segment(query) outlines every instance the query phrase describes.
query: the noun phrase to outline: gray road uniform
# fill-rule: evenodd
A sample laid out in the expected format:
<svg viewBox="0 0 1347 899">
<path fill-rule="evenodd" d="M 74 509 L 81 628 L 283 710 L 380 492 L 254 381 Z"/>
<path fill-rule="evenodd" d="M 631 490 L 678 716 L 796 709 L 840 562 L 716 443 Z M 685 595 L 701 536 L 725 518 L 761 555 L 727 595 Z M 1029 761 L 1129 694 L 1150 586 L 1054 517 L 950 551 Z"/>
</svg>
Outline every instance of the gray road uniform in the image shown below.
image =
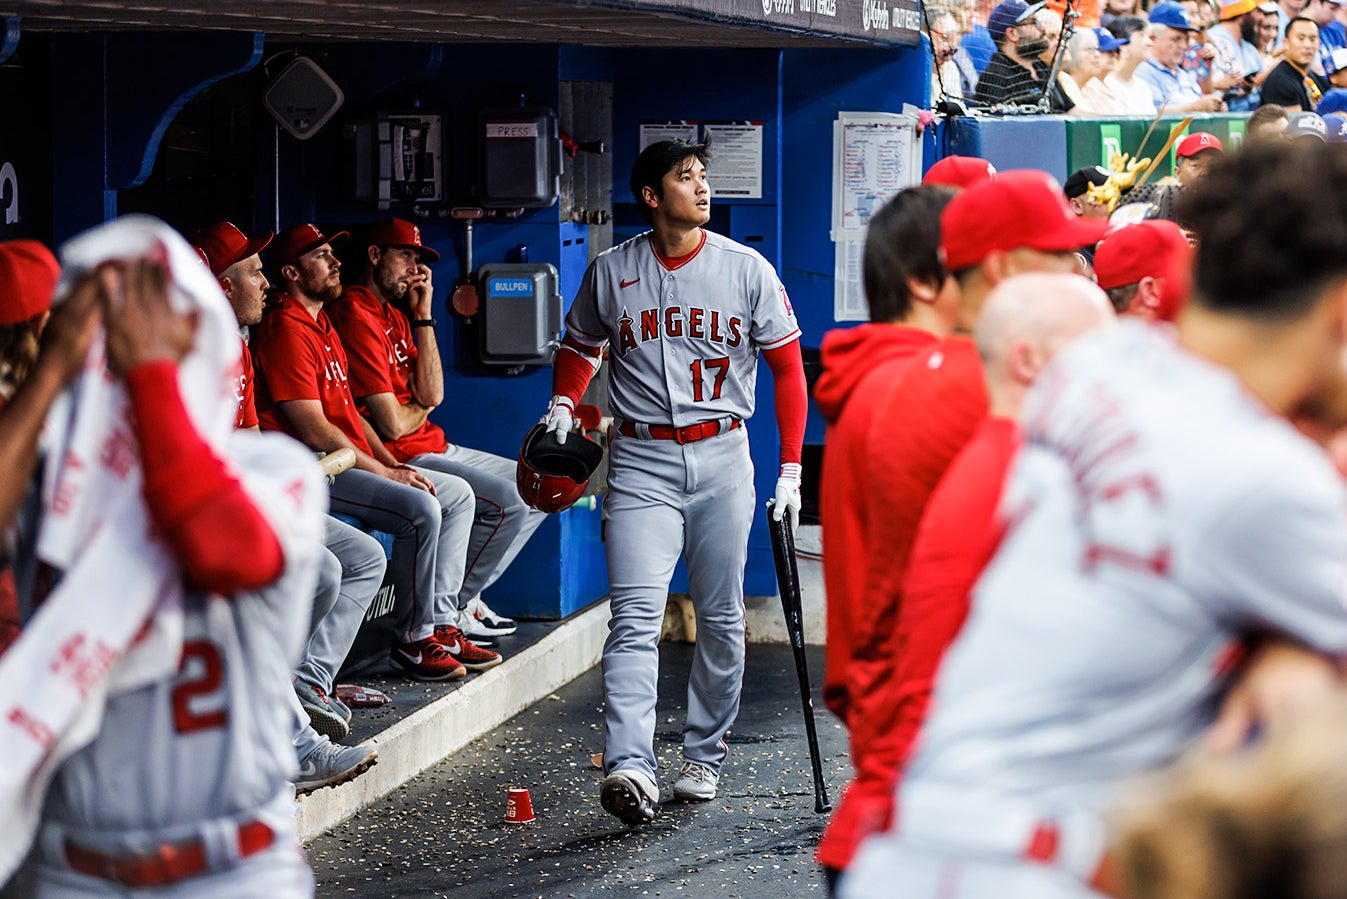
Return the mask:
<svg viewBox="0 0 1347 899">
<path fill-rule="evenodd" d="M 1232 651 L 1242 634 L 1265 627 L 1332 654 L 1347 651 L 1347 493 L 1323 451 L 1267 410 L 1232 374 L 1179 347 L 1169 331 L 1133 319 L 1083 338 L 1061 353 L 1039 378 L 1024 407 L 1025 445 L 1012 470 L 1001 509 L 1009 530 L 973 591 L 969 618 L 938 674 L 930 717 L 899 787 L 895 829 L 866 843 L 842 883 L 843 897 L 889 897 L 900 883 L 905 897 L 1087 897 L 1105 845 L 1104 814 L 1122 798 L 1127 779 L 1172 761 L 1210 724 Z"/>
<path fill-rule="evenodd" d="M 93 741 L 68 759 L 52 780 L 37 841 L 36 894 L 40 897 L 135 895 L 210 897 L 266 896 L 270 899 L 313 895 L 313 875 L 299 848 L 290 782 L 296 770 L 291 672 L 307 638 L 325 501 L 310 503 L 313 520 L 274 499 L 258 503 L 280 540 L 286 564 L 282 575 L 268 587 L 229 596 L 186 590 L 184 636 L 177 676 L 109 697 L 101 729 Z M 269 453 L 289 453 L 291 471 L 307 471 L 307 489 L 322 495 L 324 485 L 309 453 L 286 439 L 243 435 L 269 444 Z M 260 495 L 246 474 L 245 485 L 256 500 Z M 84 873 L 102 867 L 103 877 Z"/>
<path fill-rule="evenodd" d="M 755 497 L 745 418 L 752 416 L 758 352 L 795 341 L 800 334 L 784 290 L 770 264 L 757 252 L 719 235 L 704 231 L 704 242 L 692 257 L 671 270 L 656 256 L 647 233 L 602 253 L 589 268 L 567 318 L 568 339 L 591 349 L 609 346 L 609 399 L 614 417 L 608 478 L 606 543 L 612 615 L 602 661 L 606 707 L 605 772 L 636 769 L 655 779 L 654 733 L 659 634 L 671 576 L 680 555 L 686 557 L 699 634 L 688 689 L 688 712 L 683 741 L 684 757 L 718 771 L 727 751 L 722 738 L 737 715 L 744 661 L 743 576 Z"/>
</svg>

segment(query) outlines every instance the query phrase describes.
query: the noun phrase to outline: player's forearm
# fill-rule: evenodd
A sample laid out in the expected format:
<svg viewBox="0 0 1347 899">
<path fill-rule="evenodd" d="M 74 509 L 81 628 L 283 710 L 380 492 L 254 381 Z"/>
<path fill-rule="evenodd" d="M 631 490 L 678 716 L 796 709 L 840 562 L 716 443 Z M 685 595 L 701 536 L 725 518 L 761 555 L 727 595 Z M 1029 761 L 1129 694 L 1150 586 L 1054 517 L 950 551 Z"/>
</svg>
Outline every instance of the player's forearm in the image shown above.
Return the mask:
<svg viewBox="0 0 1347 899">
<path fill-rule="evenodd" d="M 365 399 L 369 413 L 369 420 L 377 436 L 383 440 L 391 441 L 406 436 L 420 428 L 427 419 L 431 408 L 414 401 L 404 405 L 397 402 L 392 394 L 384 394 L 385 400 L 372 402 L 369 397 Z"/>
<path fill-rule="evenodd" d="M 414 334 L 417 346 L 417 362 L 413 371 L 410 385 L 412 393 L 418 404 L 426 407 L 426 413 L 444 402 L 444 379 L 441 360 L 434 328 L 427 325 L 416 328 Z M 425 421 L 424 414 L 420 420 Z"/>
<path fill-rule="evenodd" d="M 13 523 L 29 487 L 39 454 L 39 443 L 48 412 L 65 384 L 57 365 L 40 357 L 27 379 L 0 412 L 0 470 L 6 473 L 0 480 L 0 530 L 7 528 Z"/>
<path fill-rule="evenodd" d="M 375 471 L 386 476 L 386 469 L 399 467 L 401 463 L 397 460 L 385 446 L 368 419 L 361 417 L 360 421 L 367 441 L 372 449 L 373 457 L 371 461 L 377 464 L 379 468 L 369 468 L 364 470 Z"/>
<path fill-rule="evenodd" d="M 281 403 L 281 410 L 290 422 L 297 438 L 307 446 L 316 451 L 329 453 L 341 449 L 350 449 L 356 454 L 355 467 L 361 470 L 382 474 L 385 467 L 359 448 L 338 428 L 320 415 L 296 414 L 294 410 L 286 410 L 286 403 Z"/>
<path fill-rule="evenodd" d="M 223 461 L 199 434 L 187 414 L 177 384 L 177 366 L 163 360 L 138 366 L 127 373 L 124 380 L 133 412 L 132 427 L 140 447 L 146 503 L 157 530 L 173 552 L 189 584 L 214 592 L 228 594 L 269 584 L 280 575 L 284 562 L 282 549 L 273 529 Z"/>
</svg>

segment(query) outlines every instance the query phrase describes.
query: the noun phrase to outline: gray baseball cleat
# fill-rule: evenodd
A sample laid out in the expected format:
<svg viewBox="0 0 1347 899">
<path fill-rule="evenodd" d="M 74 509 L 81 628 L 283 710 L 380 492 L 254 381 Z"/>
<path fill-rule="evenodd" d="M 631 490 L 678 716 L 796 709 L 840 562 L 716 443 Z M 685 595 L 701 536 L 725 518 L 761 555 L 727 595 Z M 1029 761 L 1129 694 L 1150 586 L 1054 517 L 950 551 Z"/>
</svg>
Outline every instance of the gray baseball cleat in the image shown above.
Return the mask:
<svg viewBox="0 0 1347 899">
<path fill-rule="evenodd" d="M 620 819 L 629 827 L 636 827 L 651 822 L 655 815 L 659 799 L 659 790 L 651 778 L 637 770 L 617 770 L 605 777 L 601 789 L 601 804 L 604 810 Z"/>
<path fill-rule="evenodd" d="M 683 801 L 708 801 L 714 799 L 717 793 L 718 774 L 708 766 L 685 759 L 680 770 L 680 776 L 673 786 L 673 793 L 676 799 Z"/>
<path fill-rule="evenodd" d="M 295 784 L 297 793 L 305 794 L 324 787 L 339 785 L 353 779 L 377 763 L 378 751 L 372 746 L 362 745 L 346 747 L 326 741 L 318 746 L 301 761 Z"/>
</svg>

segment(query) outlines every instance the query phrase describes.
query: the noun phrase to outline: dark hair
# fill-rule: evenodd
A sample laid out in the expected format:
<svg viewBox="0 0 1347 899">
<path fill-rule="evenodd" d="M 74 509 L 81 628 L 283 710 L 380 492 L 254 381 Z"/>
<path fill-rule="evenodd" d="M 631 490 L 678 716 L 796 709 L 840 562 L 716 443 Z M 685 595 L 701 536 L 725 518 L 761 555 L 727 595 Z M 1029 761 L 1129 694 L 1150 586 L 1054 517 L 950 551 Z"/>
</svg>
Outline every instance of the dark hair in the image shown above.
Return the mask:
<svg viewBox="0 0 1347 899">
<path fill-rule="evenodd" d="M 662 182 L 665 175 L 689 158 L 694 157 L 704 165 L 712 158 L 710 137 L 700 143 L 692 143 L 678 139 L 667 139 L 650 144 L 638 156 L 632 168 L 629 185 L 642 218 L 648 223 L 653 220 L 651 207 L 643 200 L 643 188 L 650 187 L 658 198 L 662 198 Z"/>
<path fill-rule="evenodd" d="M 958 191 L 941 185 L 926 185 L 903 190 L 871 217 L 864 249 L 863 281 L 872 323 L 903 321 L 912 310 L 912 299 L 909 289 L 909 280 L 940 285 L 948 274 L 939 256 L 941 213 Z"/>
<path fill-rule="evenodd" d="M 1340 146 L 1316 142 L 1256 141 L 1235 153 L 1222 154 L 1199 182 L 1184 189 L 1177 203 L 1177 213 L 1198 235 L 1194 280 L 1194 303 L 1214 311 L 1272 322 L 1291 321 L 1311 312 L 1330 283 L 1347 276 L 1347 155 Z"/>
<path fill-rule="evenodd" d="M 1292 26 L 1298 22 L 1302 22 L 1310 24 L 1315 30 L 1317 36 L 1319 32 L 1319 25 L 1313 20 L 1304 16 L 1296 16 L 1288 21 L 1284 33 L 1289 33 Z"/>
<path fill-rule="evenodd" d="M 1260 106 L 1251 114 L 1246 122 L 1245 134 L 1252 137 L 1257 129 L 1273 121 L 1280 120 L 1289 120 L 1289 115 L 1285 107 L 1274 103 L 1268 103 Z"/>
<path fill-rule="evenodd" d="M 1140 281 L 1129 284 L 1110 288 L 1105 291 L 1115 312 L 1119 314 L 1123 314 L 1131 306 L 1139 291 Z"/>
<path fill-rule="evenodd" d="M 7 397 L 25 381 L 39 354 L 40 346 L 38 323 L 42 316 L 38 315 L 27 320 L 7 325 L 0 326 L 0 395 Z"/>
<path fill-rule="evenodd" d="M 1106 27 L 1117 39 L 1127 39 L 1134 33 L 1145 29 L 1149 26 L 1145 18 L 1135 15 L 1124 15 L 1113 18 Z"/>
</svg>

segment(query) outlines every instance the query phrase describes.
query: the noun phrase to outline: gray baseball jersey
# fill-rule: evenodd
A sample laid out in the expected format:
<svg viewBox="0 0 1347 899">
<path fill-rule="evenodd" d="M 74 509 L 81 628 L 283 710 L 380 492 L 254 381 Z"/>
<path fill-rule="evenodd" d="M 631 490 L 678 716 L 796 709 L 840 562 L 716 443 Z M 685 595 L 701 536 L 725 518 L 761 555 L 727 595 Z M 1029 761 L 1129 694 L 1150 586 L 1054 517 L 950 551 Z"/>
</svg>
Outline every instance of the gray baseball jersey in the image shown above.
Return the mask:
<svg viewBox="0 0 1347 899">
<path fill-rule="evenodd" d="M 192 838 L 204 822 L 260 813 L 278 835 L 277 847 L 293 853 L 293 820 L 273 821 L 276 798 L 285 796 L 297 766 L 291 735 L 291 668 L 298 659 L 307 633 L 325 501 L 324 484 L 310 453 L 286 437 L 239 432 L 230 446 L 249 445 L 251 456 L 270 459 L 264 466 L 250 464 L 239 469 L 239 477 L 274 529 L 287 561 L 282 577 L 265 588 L 228 597 L 189 589 L 184 596 L 184 638 L 177 676 L 109 697 L 100 731 L 93 741 L 67 760 L 51 783 L 43 823 L 83 845 L 105 851 L 143 851 L 146 844 Z M 306 507 L 288 501 L 307 490 Z"/>
<path fill-rule="evenodd" d="M 1133 320 L 1074 343 L 1045 371 L 1024 405 L 1025 446 L 1012 471 L 1001 509 L 1009 530 L 973 593 L 970 617 L 939 672 L 930 717 L 898 793 L 902 816 L 888 854 L 872 848 L 859 860 L 848 896 L 876 896 L 914 870 L 912 859 L 926 851 L 918 834 L 942 831 L 945 856 L 973 861 L 971 809 L 1012 811 L 1024 821 L 1077 819 L 1106 811 L 1125 779 L 1171 761 L 1209 724 L 1230 651 L 1242 633 L 1265 627 L 1331 653 L 1347 651 L 1347 493 L 1323 452 L 1259 403 L 1230 373 L 1180 348 L 1167 330 Z M 1025 844 L 1002 846 L 1017 860 Z M 950 808 L 967 807 L 962 823 Z"/>
<path fill-rule="evenodd" d="M 703 243 L 692 257 L 676 268 L 667 268 L 656 258 L 647 232 L 601 254 L 588 269 L 567 317 L 568 334 L 591 347 L 609 342 L 611 410 L 616 417 L 637 422 L 682 426 L 727 417 L 745 419 L 753 414 L 758 351 L 788 344 L 800 334 L 787 294 L 771 265 L 757 252 L 720 235 L 703 230 Z"/>
</svg>

